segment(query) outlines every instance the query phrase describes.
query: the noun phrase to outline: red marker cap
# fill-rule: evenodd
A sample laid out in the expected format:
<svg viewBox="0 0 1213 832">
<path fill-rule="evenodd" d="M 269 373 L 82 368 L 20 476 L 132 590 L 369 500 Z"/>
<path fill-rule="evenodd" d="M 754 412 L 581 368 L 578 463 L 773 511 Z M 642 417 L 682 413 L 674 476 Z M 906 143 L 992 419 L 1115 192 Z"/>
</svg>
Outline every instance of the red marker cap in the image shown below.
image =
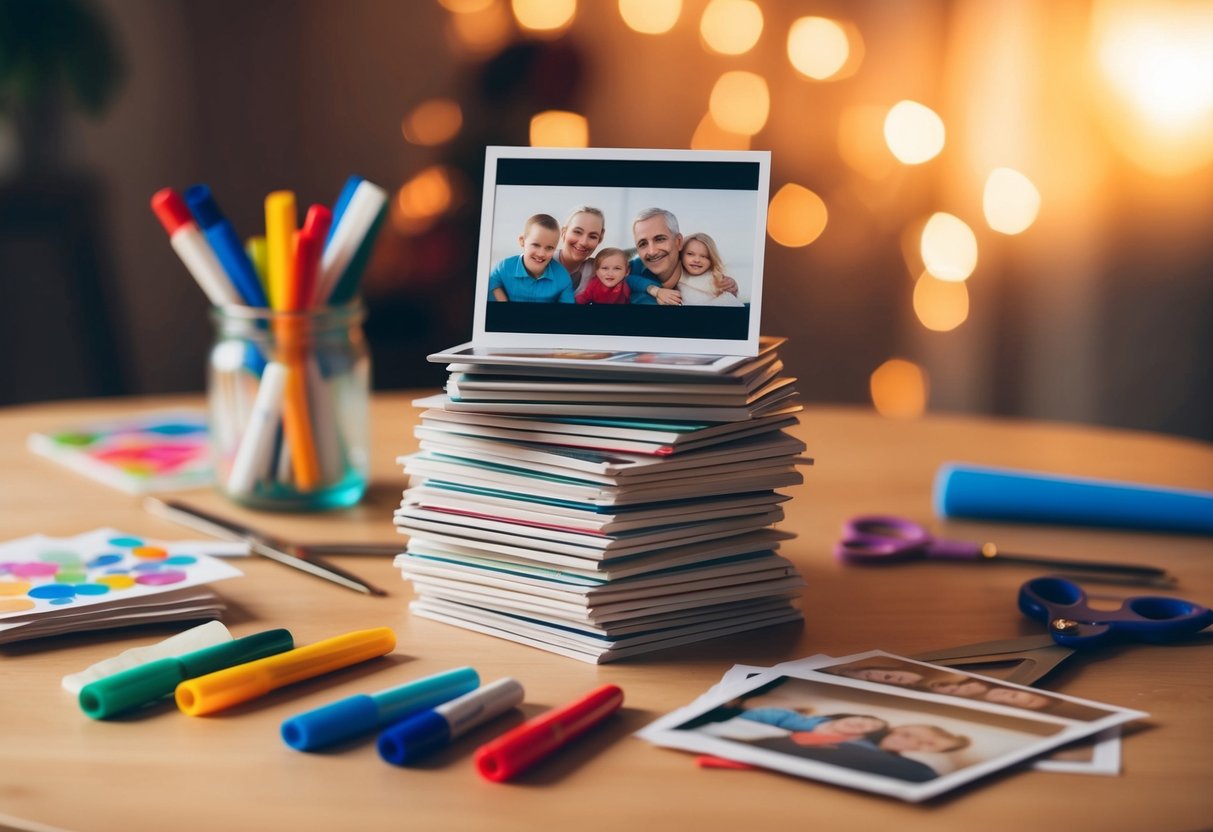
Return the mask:
<svg viewBox="0 0 1213 832">
<path fill-rule="evenodd" d="M 327 236 L 332 220 L 332 212 L 326 205 L 314 204 L 309 208 L 304 221 L 302 231 L 311 233 L 323 242 Z"/>
<path fill-rule="evenodd" d="M 157 218 L 170 236 L 176 232 L 184 224 L 195 222 L 183 198 L 171 188 L 164 188 L 153 195 L 151 199 L 151 207 Z"/>
</svg>

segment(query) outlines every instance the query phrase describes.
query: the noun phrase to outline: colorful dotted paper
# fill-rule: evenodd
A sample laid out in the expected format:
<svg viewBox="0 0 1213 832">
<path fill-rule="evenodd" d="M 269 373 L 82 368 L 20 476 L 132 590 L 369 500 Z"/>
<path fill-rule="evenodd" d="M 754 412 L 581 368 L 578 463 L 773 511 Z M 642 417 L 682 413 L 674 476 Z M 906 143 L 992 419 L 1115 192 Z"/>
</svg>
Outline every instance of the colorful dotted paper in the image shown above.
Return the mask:
<svg viewBox="0 0 1213 832">
<path fill-rule="evenodd" d="M 175 410 L 142 414 L 128 419 L 75 425 L 57 430 L 34 434 L 29 439 L 29 447 L 35 452 L 53 459 L 96 479 L 131 493 L 145 493 L 210 484 L 213 479 L 210 461 L 209 436 L 205 412 L 198 410 Z"/>
<path fill-rule="evenodd" d="M 189 551 L 174 551 L 174 544 L 148 540 L 109 529 L 101 529 L 70 538 L 53 538 L 37 535 L 0 544 L 0 627 L 8 620 L 25 621 L 44 613 L 114 601 L 131 600 L 240 575 L 240 571 L 220 560 L 197 552 L 197 543 L 186 544 Z"/>
</svg>

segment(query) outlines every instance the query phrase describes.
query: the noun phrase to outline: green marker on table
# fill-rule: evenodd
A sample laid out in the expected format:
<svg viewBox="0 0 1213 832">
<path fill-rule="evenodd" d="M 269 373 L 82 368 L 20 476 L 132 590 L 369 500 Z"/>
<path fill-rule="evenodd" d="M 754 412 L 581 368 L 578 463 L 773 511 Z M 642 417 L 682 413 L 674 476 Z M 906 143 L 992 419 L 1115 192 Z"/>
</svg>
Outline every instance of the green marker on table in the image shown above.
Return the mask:
<svg viewBox="0 0 1213 832">
<path fill-rule="evenodd" d="M 182 681 L 293 649 L 293 637 L 287 629 L 273 629 L 195 651 L 178 657 L 161 659 L 123 671 L 86 685 L 79 693 L 79 704 L 85 714 L 95 719 L 105 719 L 169 696 Z"/>
</svg>

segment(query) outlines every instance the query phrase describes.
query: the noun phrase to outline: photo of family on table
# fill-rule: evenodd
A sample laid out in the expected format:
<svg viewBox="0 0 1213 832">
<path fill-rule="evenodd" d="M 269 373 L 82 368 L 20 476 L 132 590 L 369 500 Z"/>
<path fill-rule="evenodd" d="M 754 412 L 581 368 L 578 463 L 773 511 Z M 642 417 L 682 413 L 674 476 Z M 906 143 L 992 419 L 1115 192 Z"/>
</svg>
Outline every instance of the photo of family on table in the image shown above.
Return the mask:
<svg viewBox="0 0 1213 832">
<path fill-rule="evenodd" d="M 642 304 L 668 306 L 746 306 L 737 277 L 728 274 L 716 238 L 701 231 L 684 233 L 675 212 L 659 207 L 644 208 L 620 223 L 631 230 L 625 239 L 616 240 L 617 245 L 607 245 L 607 213 L 602 209 L 586 203 L 572 208 L 563 224 L 549 213 L 534 213 L 520 223 L 516 243 L 521 253 L 495 259 L 488 280 L 489 301 L 588 304 Z"/>
</svg>

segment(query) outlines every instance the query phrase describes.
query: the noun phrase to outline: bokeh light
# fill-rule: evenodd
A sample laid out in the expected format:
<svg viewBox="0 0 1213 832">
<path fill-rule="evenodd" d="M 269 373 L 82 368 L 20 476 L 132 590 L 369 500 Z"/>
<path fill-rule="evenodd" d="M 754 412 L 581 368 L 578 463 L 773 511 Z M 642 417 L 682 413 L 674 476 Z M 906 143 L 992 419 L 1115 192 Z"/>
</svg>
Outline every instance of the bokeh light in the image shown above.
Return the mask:
<svg viewBox="0 0 1213 832">
<path fill-rule="evenodd" d="M 946 281 L 962 281 L 967 279 L 976 268 L 978 253 L 976 236 L 970 227 L 956 216 L 940 212 L 932 215 L 923 228 L 920 250 L 925 268 L 936 278 Z"/>
<path fill-rule="evenodd" d="M 669 31 L 676 24 L 681 13 L 682 0 L 619 0 L 619 12 L 626 25 L 633 30 L 642 34 L 661 34 Z"/>
<path fill-rule="evenodd" d="M 871 374 L 870 381 L 870 392 L 873 404 L 878 412 L 887 418 L 908 419 L 917 418 L 925 412 L 928 395 L 928 379 L 924 370 L 915 363 L 902 359 L 894 358 L 886 361 Z"/>
<path fill-rule="evenodd" d="M 497 0 L 438 0 L 439 4 L 449 11 L 458 14 L 469 14 L 482 12 Z"/>
<path fill-rule="evenodd" d="M 446 142 L 457 135 L 462 125 L 462 111 L 457 102 L 447 98 L 434 98 L 423 102 L 412 109 L 402 121 L 402 132 L 406 140 L 413 144 L 427 146 L 435 146 Z"/>
<path fill-rule="evenodd" d="M 822 198 L 807 188 L 795 183 L 786 183 L 771 199 L 768 210 L 767 232 L 775 242 L 788 247 L 802 247 L 814 242 L 824 231 L 828 222 L 828 210 Z"/>
<path fill-rule="evenodd" d="M 838 127 L 838 152 L 845 163 L 856 171 L 873 180 L 879 180 L 890 174 L 896 167 L 896 161 L 890 154 L 883 137 L 883 126 L 886 114 L 885 108 L 874 105 L 855 105 L 846 108 L 840 113 Z"/>
<path fill-rule="evenodd" d="M 530 145 L 534 147 L 587 147 L 589 143 L 588 120 L 583 116 L 574 112 L 553 110 L 539 113 L 532 117 L 530 124 Z"/>
<path fill-rule="evenodd" d="M 435 165 L 424 169 L 401 186 L 394 202 L 393 220 L 398 229 L 407 233 L 416 233 L 427 228 L 453 204 L 453 190 L 451 178 L 447 170 L 441 166 Z"/>
<path fill-rule="evenodd" d="M 1099 69 L 1111 93 L 1111 136 L 1131 160 L 1152 172 L 1170 177 L 1193 171 L 1213 161 L 1213 3 L 1177 0 L 1121 1 L 1103 0 L 1092 5 L 1092 46 Z"/>
<path fill-rule="evenodd" d="M 521 28 L 532 33 L 547 36 L 555 36 L 567 30 L 573 22 L 577 6 L 576 0 L 511 0 L 511 8 L 515 19 Z"/>
<path fill-rule="evenodd" d="M 690 148 L 694 150 L 749 150 L 751 146 L 750 136 L 731 132 L 720 128 L 712 117 L 710 113 L 706 113 L 700 121 L 690 141 Z"/>
<path fill-rule="evenodd" d="M 997 168 L 991 172 L 985 184 L 983 195 L 983 210 L 987 223 L 992 230 L 1009 235 L 1019 234 L 1031 226 L 1038 216 L 1041 202 L 1040 193 L 1027 176 L 1011 168 Z"/>
<path fill-rule="evenodd" d="M 967 320 L 969 312 L 969 295 L 965 282 L 941 281 L 928 272 L 924 272 L 916 282 L 913 293 L 913 308 L 918 319 L 923 326 L 932 331 L 945 332 L 955 329 Z"/>
<path fill-rule="evenodd" d="M 840 73 L 847 65 L 851 55 L 851 45 L 847 30 L 837 21 L 820 17 L 802 17 L 793 22 L 788 32 L 787 45 L 788 58 L 796 71 L 809 78 L 820 81 L 828 80 Z"/>
<path fill-rule="evenodd" d="M 894 105 L 889 111 L 884 121 L 884 136 L 889 149 L 898 160 L 906 164 L 921 164 L 937 156 L 943 149 L 945 142 L 945 129 L 942 119 L 931 109 L 915 101 L 904 100 Z"/>
<path fill-rule="evenodd" d="M 709 112 L 719 127 L 727 131 L 749 136 L 754 135 L 762 129 L 769 115 L 770 97 L 766 81 L 759 75 L 744 71 L 731 71 L 725 73 L 718 79 L 711 92 L 709 102 Z"/>
<path fill-rule="evenodd" d="M 752 0 L 710 0 L 702 15 L 700 23 L 700 34 L 706 46 L 717 54 L 736 55 L 747 53 L 756 44 L 763 30 L 763 16 L 760 7 Z"/>
<path fill-rule="evenodd" d="M 456 45 L 463 50 L 476 54 L 490 54 L 497 51 L 507 43 L 512 33 L 512 25 L 509 14 L 501 0 L 491 0 L 488 4 L 471 11 L 462 12 L 452 16 L 449 23 L 449 30 Z"/>
</svg>

